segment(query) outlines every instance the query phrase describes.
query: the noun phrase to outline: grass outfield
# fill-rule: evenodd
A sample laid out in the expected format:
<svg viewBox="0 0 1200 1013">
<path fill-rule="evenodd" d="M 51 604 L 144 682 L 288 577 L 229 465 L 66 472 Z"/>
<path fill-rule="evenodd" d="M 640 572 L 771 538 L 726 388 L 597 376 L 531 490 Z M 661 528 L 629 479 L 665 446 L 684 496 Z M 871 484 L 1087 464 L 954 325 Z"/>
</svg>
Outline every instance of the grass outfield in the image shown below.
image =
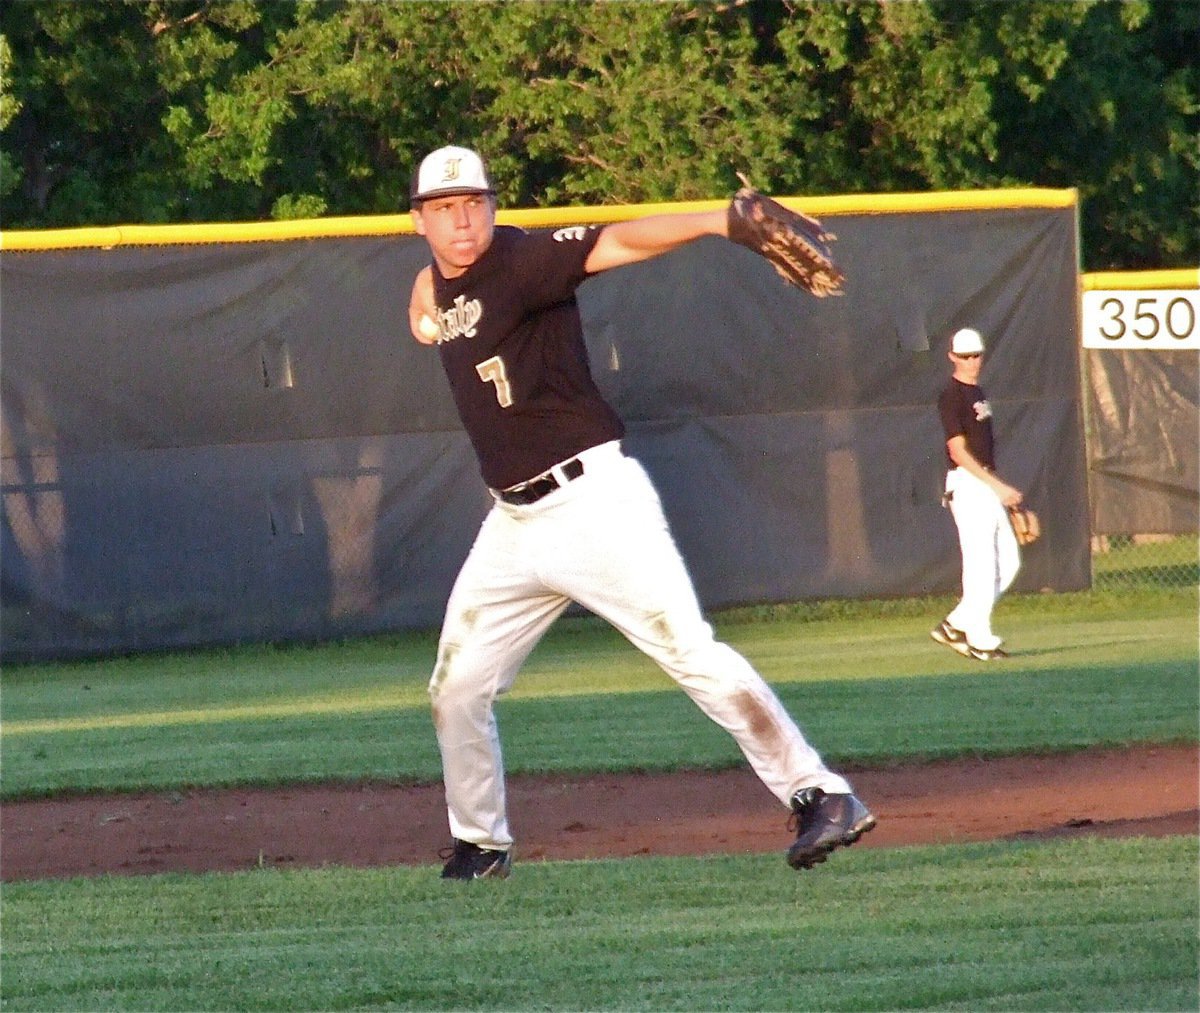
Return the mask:
<svg viewBox="0 0 1200 1013">
<path fill-rule="evenodd" d="M 862 765 L 969 754 L 983 755 L 1155 742 L 1194 742 L 1198 739 L 1196 594 L 1192 592 L 1014 597 L 1001 603 L 997 625 L 1009 635 L 1015 657 L 998 665 L 970 662 L 932 643 L 927 631 L 950 603 L 934 601 L 746 610 L 718 617 L 718 631 L 756 663 L 829 763 Z M 415 634 L 311 647 L 252 647 L 53 665 L 17 665 L 6 669 L 0 711 L 4 798 L 29 797 L 68 791 L 167 789 L 332 780 L 437 781 L 440 771 L 425 689 L 436 646 L 432 635 Z M 499 711 L 510 773 L 728 768 L 743 762 L 731 738 L 706 719 L 658 669 L 606 625 L 591 619 L 565 620 L 541 643 Z"/>
<path fill-rule="evenodd" d="M 1097 840 L 848 851 L 810 875 L 790 875 L 775 856 L 521 864 L 504 883 L 443 883 L 428 869 L 260 871 L 230 875 L 164 876 L 10 885 L 4 893 L 3 1007 L 13 1010 L 332 1010 L 336 1009 L 755 1010 L 1195 1010 L 1197 998 L 1197 840 L 1181 837 L 1158 840 Z"/>
<path fill-rule="evenodd" d="M 0 914 L 0 1007 L 13 1010 L 682 1009 L 1196 1010 L 1197 1006 L 1197 839 L 1099 840 L 848 851 L 808 875 L 791 874 L 776 855 L 522 864 L 505 883 L 446 884 L 425 868 L 281 870 L 4 884 Z M 1138 742 L 1197 742 L 1197 596 L 1190 592 L 1030 597 L 1004 601 L 997 619 L 1018 655 L 999 666 L 968 662 L 930 642 L 927 630 L 949 604 L 937 601 L 746 610 L 718 617 L 719 631 L 761 669 L 833 764 L 1069 749 Z M 435 780 L 439 772 L 424 690 L 435 644 L 427 634 L 304 648 L 247 648 L 6 669 L 0 709 L 5 797 L 60 792 L 372 778 Z M 599 622 L 562 623 L 540 647 L 500 711 L 510 770 L 575 772 L 740 765 L 736 749 L 645 659 Z"/>
</svg>

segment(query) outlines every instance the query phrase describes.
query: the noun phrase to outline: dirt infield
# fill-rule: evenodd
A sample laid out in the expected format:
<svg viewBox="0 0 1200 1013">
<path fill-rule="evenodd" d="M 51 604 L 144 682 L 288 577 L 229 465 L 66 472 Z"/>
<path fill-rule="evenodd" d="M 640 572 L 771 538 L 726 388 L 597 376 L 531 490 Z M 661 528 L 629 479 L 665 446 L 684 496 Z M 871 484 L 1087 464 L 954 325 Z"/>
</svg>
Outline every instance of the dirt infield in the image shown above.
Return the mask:
<svg viewBox="0 0 1200 1013">
<path fill-rule="evenodd" d="M 448 840 L 441 787 L 376 784 L 81 797 L 5 803 L 0 822 L 0 877 L 5 881 L 113 873 L 122 875 L 277 867 L 416 865 L 434 863 Z M 1200 765 L 1196 746 L 1093 751 L 1045 756 L 945 762 L 845 771 L 881 821 L 857 848 L 1078 835 L 1110 836 L 1196 834 L 1200 825 Z M 719 773 L 510 779 L 509 802 L 519 861 L 662 855 L 783 852 L 789 842 L 785 812 L 748 770 Z"/>
</svg>

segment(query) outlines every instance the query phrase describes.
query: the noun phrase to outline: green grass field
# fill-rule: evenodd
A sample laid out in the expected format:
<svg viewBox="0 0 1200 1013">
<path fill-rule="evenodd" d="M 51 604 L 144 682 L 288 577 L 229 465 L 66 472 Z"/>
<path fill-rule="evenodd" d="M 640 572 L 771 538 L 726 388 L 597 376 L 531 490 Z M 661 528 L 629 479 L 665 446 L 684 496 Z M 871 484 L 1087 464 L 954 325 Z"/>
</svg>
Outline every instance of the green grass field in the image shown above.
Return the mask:
<svg viewBox="0 0 1200 1013">
<path fill-rule="evenodd" d="M 335 1010 L 349 1009 L 940 1010 L 1182 1010 L 1196 1008 L 1196 840 L 1175 838 L 1156 841 L 1107 841 L 846 852 L 811 876 L 792 876 L 776 856 L 524 864 L 505 883 L 441 883 L 430 869 L 267 871 L 218 876 L 169 876 L 13 885 L 5 888 L 4 1007 L 14 1010 Z"/>
<path fill-rule="evenodd" d="M 717 630 L 755 663 L 830 762 L 868 764 L 969 754 L 988 755 L 1153 741 L 1194 741 L 1197 736 L 1197 646 L 1195 593 L 1173 592 L 1129 597 L 1035 596 L 1002 603 L 999 626 L 1009 632 L 1016 656 L 1000 666 L 969 663 L 932 643 L 926 632 L 945 603 L 887 603 L 874 607 L 747 610 L 718 617 Z M 6 671 L 1 702 L 4 798 L 77 791 L 155 789 L 341 779 L 438 780 L 439 766 L 425 691 L 435 647 L 433 636 L 416 634 L 315 647 L 252 647 L 68 664 L 15 666 Z M 508 768 L 511 773 L 730 767 L 743 762 L 731 739 L 707 721 L 662 673 L 607 626 L 593 619 L 564 620 L 537 650 L 500 708 Z"/>
<path fill-rule="evenodd" d="M 511 880 L 496 884 L 442 883 L 434 866 L 375 870 L 323 869 L 6 883 L 0 912 L 0 1005 L 13 1010 L 730 1009 L 1194 1010 L 1200 1007 L 1196 837 L 1155 840 L 1094 840 L 850 851 L 809 874 L 794 876 L 777 856 L 518 864 Z M 1196 592 L 1187 591 L 1012 597 L 996 616 L 1016 656 L 1004 665 L 973 664 L 932 643 L 926 633 L 948 603 L 935 601 L 749 609 L 717 616 L 717 629 L 761 669 L 831 763 L 865 765 L 935 757 L 1053 751 L 1132 743 L 1200 742 Z M 0 715 L 4 799 L 73 792 L 338 779 L 437 780 L 438 769 L 425 692 L 435 640 L 416 634 L 313 647 L 255 647 L 5 669 Z M 646 660 L 594 619 L 562 622 L 537 651 L 500 711 L 510 772 L 730 767 L 742 762 L 731 742 Z"/>
</svg>

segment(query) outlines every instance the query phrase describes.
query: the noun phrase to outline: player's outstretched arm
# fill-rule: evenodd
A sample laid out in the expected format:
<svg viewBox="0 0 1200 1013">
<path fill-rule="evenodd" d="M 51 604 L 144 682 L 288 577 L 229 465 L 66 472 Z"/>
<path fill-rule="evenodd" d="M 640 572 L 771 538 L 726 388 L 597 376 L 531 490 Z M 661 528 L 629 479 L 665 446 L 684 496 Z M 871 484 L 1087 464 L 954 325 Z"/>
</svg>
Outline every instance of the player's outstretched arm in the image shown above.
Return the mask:
<svg viewBox="0 0 1200 1013">
<path fill-rule="evenodd" d="M 688 212 L 656 215 L 609 224 L 604 227 L 585 264 L 588 273 L 595 273 L 655 257 L 707 235 L 727 236 L 727 212 L 723 209 L 710 212 Z"/>
</svg>

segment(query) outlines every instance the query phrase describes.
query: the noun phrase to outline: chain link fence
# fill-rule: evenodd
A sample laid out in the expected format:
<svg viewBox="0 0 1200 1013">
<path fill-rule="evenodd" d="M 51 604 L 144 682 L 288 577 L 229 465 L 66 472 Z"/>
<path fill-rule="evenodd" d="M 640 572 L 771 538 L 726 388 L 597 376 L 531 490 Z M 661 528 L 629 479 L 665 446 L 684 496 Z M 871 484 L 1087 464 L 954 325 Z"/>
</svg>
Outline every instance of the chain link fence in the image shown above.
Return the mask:
<svg viewBox="0 0 1200 1013">
<path fill-rule="evenodd" d="M 1138 534 L 1095 536 L 1092 540 L 1093 588 L 1097 590 L 1168 589 L 1196 588 L 1200 583 L 1200 537 L 1194 534 L 1172 535 Z"/>
</svg>

